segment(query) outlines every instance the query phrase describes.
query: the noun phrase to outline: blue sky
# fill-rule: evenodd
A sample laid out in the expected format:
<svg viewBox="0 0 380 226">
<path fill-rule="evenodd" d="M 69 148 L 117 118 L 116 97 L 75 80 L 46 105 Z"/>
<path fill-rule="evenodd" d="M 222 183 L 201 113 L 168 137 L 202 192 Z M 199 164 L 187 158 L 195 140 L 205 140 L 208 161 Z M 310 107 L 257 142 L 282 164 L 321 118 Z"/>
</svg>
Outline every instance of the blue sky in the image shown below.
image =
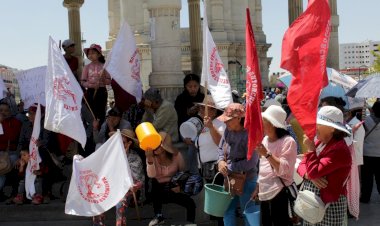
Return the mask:
<svg viewBox="0 0 380 226">
<path fill-rule="evenodd" d="M 1 5 L 0 22 L 1 33 L 0 34 L 0 64 L 20 69 L 26 69 L 47 64 L 48 35 L 51 35 L 56 41 L 68 38 L 68 28 L 67 9 L 62 6 L 63 0 L 13 0 L 11 1 L 3 1 Z M 338 13 L 340 17 L 339 38 L 340 43 L 354 42 L 358 42 L 366 40 L 380 40 L 380 21 L 377 16 L 377 11 L 380 7 L 380 0 L 338 0 Z M 288 17 L 287 0 L 262 0 L 263 12 L 263 29 L 267 38 L 267 42 L 273 44 L 267 55 L 274 58 L 270 67 L 270 72 L 276 72 L 280 70 L 279 66 L 281 53 L 281 43 L 283 35 L 288 26 Z M 99 43 L 103 48 L 108 37 L 108 9 L 107 0 L 86 0 L 81 9 L 81 25 L 82 31 L 87 42 L 83 45 L 86 47 L 93 43 Z M 181 27 L 188 27 L 187 0 L 182 0 L 183 9 L 181 13 Z"/>
</svg>

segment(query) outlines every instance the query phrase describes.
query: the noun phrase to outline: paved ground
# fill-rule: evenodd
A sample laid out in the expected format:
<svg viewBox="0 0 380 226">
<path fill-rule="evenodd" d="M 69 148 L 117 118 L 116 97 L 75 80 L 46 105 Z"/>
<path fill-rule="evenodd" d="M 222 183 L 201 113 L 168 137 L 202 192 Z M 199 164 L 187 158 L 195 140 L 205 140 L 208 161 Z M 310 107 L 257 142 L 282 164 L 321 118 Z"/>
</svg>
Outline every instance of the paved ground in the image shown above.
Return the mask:
<svg viewBox="0 0 380 226">
<path fill-rule="evenodd" d="M 371 202 L 367 204 L 361 204 L 360 207 L 360 213 L 359 220 L 357 221 L 353 219 L 350 219 L 348 225 L 351 226 L 379 226 L 380 224 L 380 196 L 377 192 L 375 195 L 376 190 L 377 191 L 375 187 L 374 188 Z"/>
<path fill-rule="evenodd" d="M 35 206 L 31 204 L 27 204 L 20 206 L 0 204 L 0 226 L 52 226 L 64 226 L 68 225 L 73 226 L 91 226 L 91 219 L 83 217 L 69 216 L 64 214 L 64 203 L 58 200 L 54 200 L 49 204 Z M 380 226 L 380 195 L 374 193 L 372 200 L 369 204 L 361 204 L 361 210 L 360 219 L 357 221 L 350 219 L 348 225 L 351 226 Z M 170 204 L 168 205 L 164 205 L 164 213 L 167 218 L 165 225 L 169 226 L 174 225 L 186 225 L 186 223 L 182 220 L 185 219 L 185 208 Z M 131 208 L 127 210 L 128 216 L 128 225 L 137 226 L 147 226 L 153 214 L 152 205 L 146 205 L 140 210 L 141 218 L 140 222 L 137 218 L 137 215 L 135 209 Z M 204 215 L 202 215 L 203 210 L 201 202 L 197 201 L 198 206 L 200 206 L 197 211 L 197 225 L 202 226 L 216 226 L 216 222 L 212 222 Z M 107 212 L 107 225 L 114 225 L 114 208 Z M 238 225 L 242 225 L 241 218 Z"/>
</svg>

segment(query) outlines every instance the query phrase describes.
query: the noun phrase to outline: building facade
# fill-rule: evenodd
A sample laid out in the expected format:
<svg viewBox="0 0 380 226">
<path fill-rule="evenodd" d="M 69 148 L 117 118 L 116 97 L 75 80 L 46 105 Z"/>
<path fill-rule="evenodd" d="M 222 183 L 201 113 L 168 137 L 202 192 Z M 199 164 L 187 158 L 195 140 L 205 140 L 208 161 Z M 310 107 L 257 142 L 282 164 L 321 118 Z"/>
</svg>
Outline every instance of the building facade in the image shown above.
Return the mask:
<svg viewBox="0 0 380 226">
<path fill-rule="evenodd" d="M 359 77 L 366 72 L 370 70 L 374 63 L 375 58 L 372 52 L 378 52 L 379 50 L 380 41 L 374 41 L 368 40 L 370 41 L 366 41 L 358 43 L 348 43 L 340 44 L 340 68 L 341 72 L 360 78 Z"/>
<path fill-rule="evenodd" d="M 17 80 L 15 76 L 15 73 L 19 70 L 3 65 L 0 64 L 0 78 L 3 79 L 4 84 L 7 89 L 14 95 L 15 95 L 16 102 L 18 103 L 20 99 L 20 95 L 19 88 Z"/>
<path fill-rule="evenodd" d="M 123 21 L 127 21 L 135 33 L 136 40 L 142 60 L 141 67 L 141 77 L 144 90 L 151 86 L 159 88 L 167 99 L 172 100 L 183 90 L 182 80 L 185 74 L 192 71 L 192 53 L 199 56 L 199 48 L 195 50 L 191 44 L 191 40 L 198 45 L 202 43 L 201 36 L 190 29 L 199 29 L 202 25 L 202 18 L 190 17 L 190 28 L 180 28 L 180 17 L 179 13 L 182 6 L 180 0 L 143 0 L 139 1 L 131 0 L 109 0 L 109 39 L 106 44 L 106 49 L 110 50 Z M 256 39 L 263 85 L 269 86 L 268 76 L 271 59 L 267 57 L 267 51 L 271 45 L 266 42 L 266 37 L 263 31 L 261 0 L 208 0 L 207 10 L 208 25 L 218 49 L 226 70 L 230 78 L 232 89 L 237 89 L 241 91 L 245 88 L 245 11 L 248 6 L 251 11 L 251 18 Z M 199 12 L 201 5 L 200 0 L 188 0 L 190 15 Z"/>
</svg>

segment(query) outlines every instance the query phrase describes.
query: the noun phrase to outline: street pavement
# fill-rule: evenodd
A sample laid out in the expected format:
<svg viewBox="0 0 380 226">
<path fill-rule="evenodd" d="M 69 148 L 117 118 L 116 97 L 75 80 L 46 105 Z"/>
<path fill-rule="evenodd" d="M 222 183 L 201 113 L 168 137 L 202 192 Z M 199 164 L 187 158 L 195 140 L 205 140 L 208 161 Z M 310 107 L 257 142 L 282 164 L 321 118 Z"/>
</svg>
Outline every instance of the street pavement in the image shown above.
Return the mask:
<svg viewBox="0 0 380 226">
<path fill-rule="evenodd" d="M 367 204 L 360 204 L 360 213 L 359 220 L 356 221 L 355 219 L 349 219 L 348 225 L 351 226 L 380 226 L 380 196 L 377 192 L 377 190 L 375 186 L 374 187 L 371 200 L 372 201 Z"/>
<path fill-rule="evenodd" d="M 59 200 L 54 200 L 49 204 L 44 204 L 37 206 L 30 204 L 25 204 L 21 206 L 11 205 L 5 205 L 5 202 L 0 203 L 0 226 L 52 226 L 50 225 L 57 226 L 91 226 L 92 224 L 91 218 L 85 217 L 70 216 L 64 214 L 64 203 Z M 348 226 L 380 226 L 380 195 L 376 193 L 376 188 L 369 204 L 361 204 L 360 217 L 358 221 L 354 219 L 349 219 Z M 184 220 L 186 216 L 186 209 L 173 204 L 168 204 L 164 206 L 163 212 L 166 218 L 167 216 L 164 226 L 171 226 L 188 225 Z M 137 218 L 136 208 L 127 208 L 127 224 L 133 226 L 147 226 L 153 215 L 153 210 L 152 205 L 149 204 L 139 209 L 141 218 L 139 221 Z M 203 204 L 197 201 L 198 208 L 197 211 L 197 225 L 202 226 L 215 226 L 217 225 L 215 221 L 210 221 L 203 213 Z M 115 209 L 113 208 L 106 213 L 107 225 L 115 225 Z M 243 225 L 240 217 L 238 220 L 238 225 Z"/>
</svg>

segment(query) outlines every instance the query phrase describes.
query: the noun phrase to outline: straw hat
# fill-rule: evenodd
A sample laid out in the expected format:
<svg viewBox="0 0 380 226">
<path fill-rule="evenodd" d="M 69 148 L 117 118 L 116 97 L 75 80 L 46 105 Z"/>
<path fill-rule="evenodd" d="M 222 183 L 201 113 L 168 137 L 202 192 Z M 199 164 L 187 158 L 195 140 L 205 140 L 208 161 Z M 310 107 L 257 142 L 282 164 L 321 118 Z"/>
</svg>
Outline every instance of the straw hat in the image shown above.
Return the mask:
<svg viewBox="0 0 380 226">
<path fill-rule="evenodd" d="M 161 147 L 166 151 L 170 153 L 174 154 L 178 153 L 178 150 L 174 148 L 172 144 L 172 140 L 171 136 L 167 133 L 163 131 L 159 132 L 159 134 L 161 137 Z"/>
<path fill-rule="evenodd" d="M 270 122 L 273 126 L 277 128 L 286 129 L 286 125 L 285 123 L 287 114 L 286 113 L 280 106 L 272 105 L 271 105 L 262 113 L 262 117 Z"/>
<path fill-rule="evenodd" d="M 226 122 L 232 119 L 233 118 L 237 117 L 244 118 L 245 116 L 245 109 L 243 105 L 238 103 L 231 103 L 225 108 L 224 112 L 220 117 L 219 115 L 218 120 L 223 121 L 221 122 Z"/>
<path fill-rule="evenodd" d="M 138 144 L 138 140 L 136 138 L 135 132 L 133 130 L 127 129 L 122 129 L 120 132 L 122 136 L 124 136 L 130 139 L 135 143 Z M 113 131 L 109 133 L 109 135 L 110 137 L 117 132 L 115 131 Z"/>
<path fill-rule="evenodd" d="M 197 105 L 205 107 L 205 106 L 213 108 L 218 110 L 223 111 L 223 110 L 217 107 L 216 106 L 215 102 L 213 100 L 212 96 L 208 94 L 208 95 L 204 97 L 204 99 L 202 103 L 194 103 Z"/>
<path fill-rule="evenodd" d="M 317 124 L 328 126 L 344 132 L 348 134 L 349 135 L 351 134 L 346 128 L 344 124 L 344 119 L 343 112 L 339 109 L 337 107 L 331 106 L 325 106 L 319 109 L 317 116 Z"/>
</svg>

